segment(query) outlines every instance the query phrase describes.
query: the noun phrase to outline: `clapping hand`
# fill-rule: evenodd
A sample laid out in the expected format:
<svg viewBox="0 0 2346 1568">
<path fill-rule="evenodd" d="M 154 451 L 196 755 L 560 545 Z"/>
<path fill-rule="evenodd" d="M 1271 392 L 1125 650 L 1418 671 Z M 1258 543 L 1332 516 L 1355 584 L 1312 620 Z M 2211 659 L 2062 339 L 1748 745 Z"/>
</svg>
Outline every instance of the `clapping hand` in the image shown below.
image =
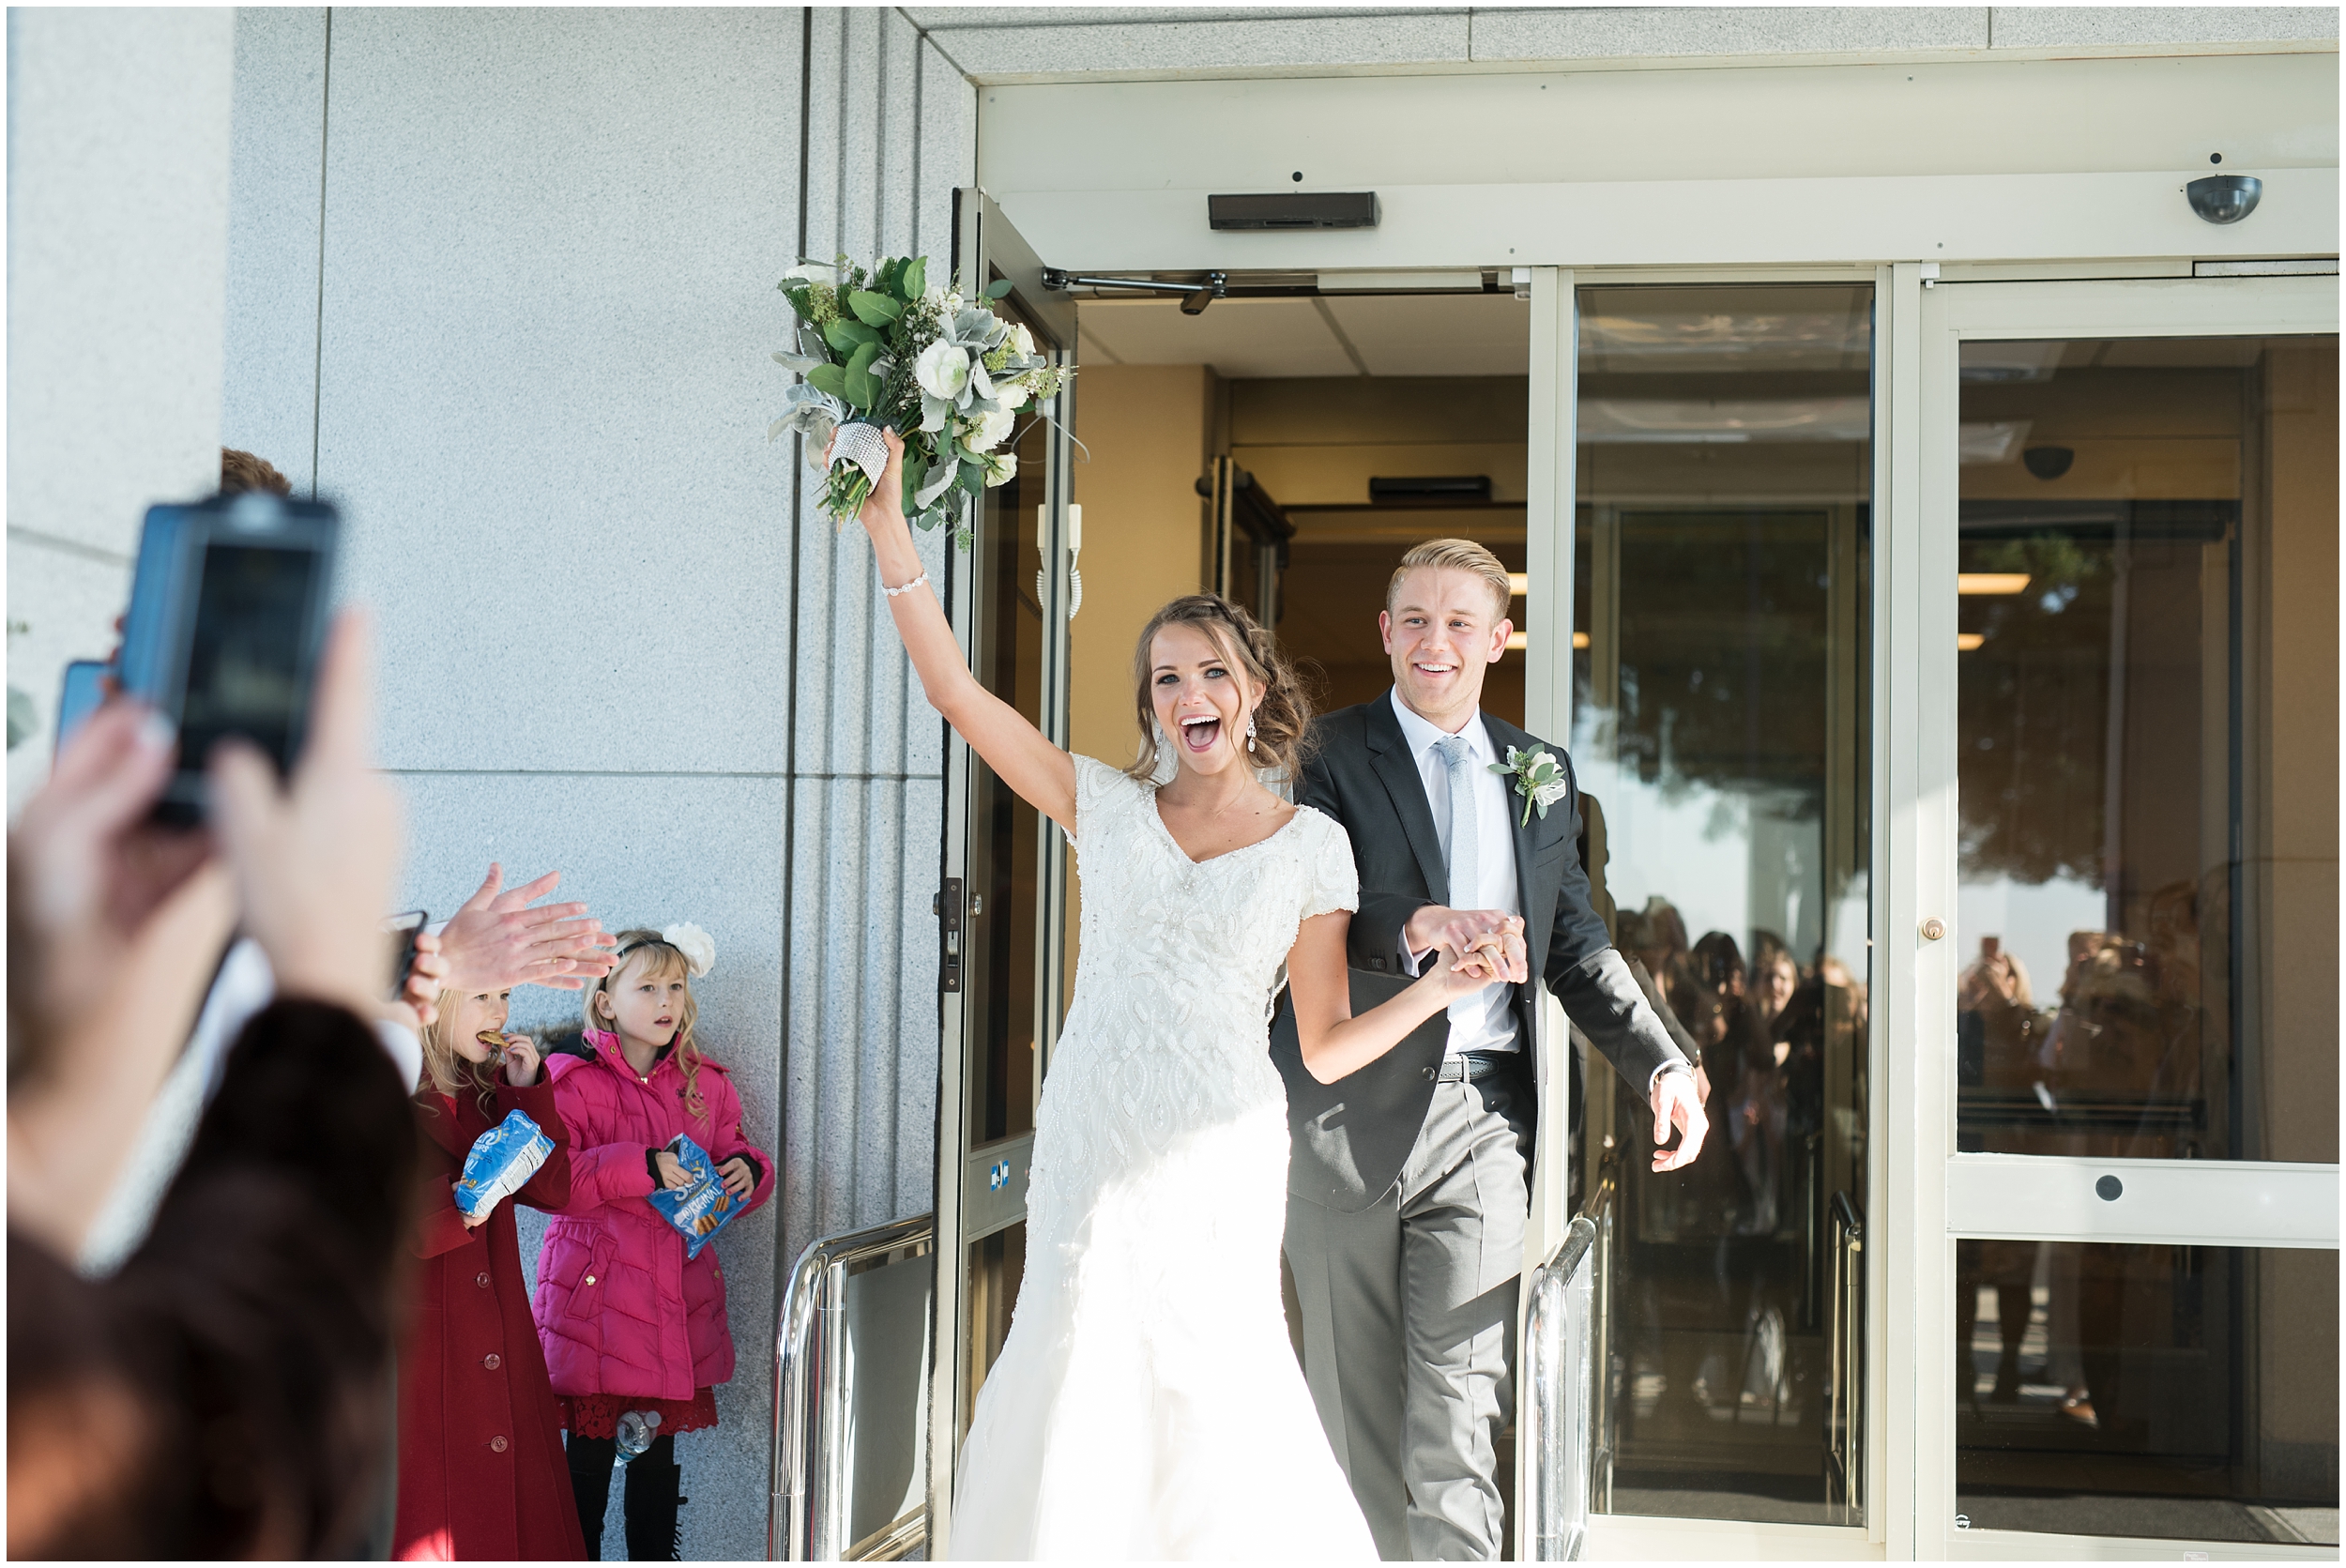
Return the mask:
<svg viewBox="0 0 2346 1568">
<path fill-rule="evenodd" d="M 480 888 L 461 906 L 440 934 L 440 946 L 449 962 L 448 988 L 466 992 L 505 990 L 525 983 L 574 991 L 611 973 L 614 962 L 599 920 L 589 917 L 583 902 L 528 906 L 555 890 L 561 875 L 553 871 L 521 887 L 502 891 L 503 869 L 494 861 Z"/>
</svg>

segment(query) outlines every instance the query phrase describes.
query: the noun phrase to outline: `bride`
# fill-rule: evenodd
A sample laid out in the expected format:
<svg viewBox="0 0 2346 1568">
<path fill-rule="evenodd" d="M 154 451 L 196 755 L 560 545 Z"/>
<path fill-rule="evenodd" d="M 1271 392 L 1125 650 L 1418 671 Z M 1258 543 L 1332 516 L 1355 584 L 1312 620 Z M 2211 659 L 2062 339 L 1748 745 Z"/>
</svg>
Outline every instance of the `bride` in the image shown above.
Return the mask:
<svg viewBox="0 0 2346 1568">
<path fill-rule="evenodd" d="M 1264 788 L 1257 769 L 1294 772 L 1309 710 L 1272 636 L 1217 596 L 1177 599 L 1155 615 L 1135 649 L 1136 714 L 1145 731 L 1137 763 L 1124 771 L 1060 750 L 973 678 L 923 571 L 901 510 L 901 442 L 889 432 L 890 468 L 861 512 L 896 625 L 931 702 L 1004 782 L 1069 833 L 1083 871 L 1082 936 L 1075 992 L 1036 1114 L 1025 1272 L 1010 1334 L 978 1398 L 958 1471 L 949 1549 L 960 1559 L 1376 1559 L 1368 1530 L 1330 1447 L 1287 1339 L 1278 1284 L 1289 1145 L 1284 1089 L 1266 1045 L 1273 996 L 1291 983 L 1305 1066 L 1330 1083 L 1379 1058 L 1416 1026 L 1499 974 L 1489 945 L 1431 964 L 1417 983 L 1369 1013 L 1350 1017 L 1344 940 L 1358 894 L 1348 840 L 1338 823 Z M 1167 749 L 1178 764 L 1170 782 L 1150 784 Z"/>
</svg>

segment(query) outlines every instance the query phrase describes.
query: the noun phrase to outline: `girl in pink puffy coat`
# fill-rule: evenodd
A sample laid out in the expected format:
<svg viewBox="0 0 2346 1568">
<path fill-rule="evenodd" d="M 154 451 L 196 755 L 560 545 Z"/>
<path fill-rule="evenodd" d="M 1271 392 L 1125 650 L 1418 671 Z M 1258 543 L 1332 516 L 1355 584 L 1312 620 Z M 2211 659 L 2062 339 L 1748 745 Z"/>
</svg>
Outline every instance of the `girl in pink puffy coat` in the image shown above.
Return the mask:
<svg viewBox="0 0 2346 1568">
<path fill-rule="evenodd" d="M 569 1469 L 590 1558 L 602 1537 L 620 1417 L 631 1410 L 657 1419 L 651 1446 L 629 1463 L 623 1509 L 630 1559 L 675 1559 L 680 1475 L 672 1449 L 675 1435 L 716 1424 L 713 1386 L 730 1378 L 736 1366 L 717 1245 L 687 1261 L 684 1240 L 647 1200 L 656 1185 L 682 1187 L 690 1182 L 665 1146 L 681 1133 L 706 1149 L 743 1210 L 763 1204 L 774 1186 L 773 1161 L 741 1135 L 741 1104 L 724 1067 L 699 1051 L 690 980 L 708 972 L 714 945 L 695 925 L 675 925 L 663 932 L 629 930 L 617 936 L 618 963 L 585 997 L 586 1057 L 556 1056 L 549 1060 L 556 1105 L 571 1135 L 571 1201 L 551 1219 L 541 1254 L 533 1309 L 553 1388 L 564 1408 Z"/>
</svg>

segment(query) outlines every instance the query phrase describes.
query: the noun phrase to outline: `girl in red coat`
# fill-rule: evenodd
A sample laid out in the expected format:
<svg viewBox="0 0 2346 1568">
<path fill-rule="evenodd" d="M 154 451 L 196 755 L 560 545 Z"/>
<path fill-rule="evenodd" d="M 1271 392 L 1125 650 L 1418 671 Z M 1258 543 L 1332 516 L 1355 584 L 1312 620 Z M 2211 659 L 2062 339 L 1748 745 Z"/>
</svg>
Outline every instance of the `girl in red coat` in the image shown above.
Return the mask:
<svg viewBox="0 0 2346 1568">
<path fill-rule="evenodd" d="M 587 1057 L 557 1056 L 550 1067 L 572 1150 L 570 1201 L 549 1225 L 541 1256 L 535 1315 L 554 1389 L 564 1406 L 571 1477 L 586 1540 L 599 1542 L 622 1417 L 635 1411 L 655 1434 L 647 1448 L 627 1463 L 623 1509 L 630 1559 L 676 1559 L 680 1473 L 673 1454 L 676 1435 L 717 1424 L 713 1386 L 731 1378 L 735 1363 L 717 1245 L 688 1260 L 683 1239 L 647 1200 L 657 1185 L 678 1188 L 691 1183 L 665 1145 L 684 1134 L 708 1153 L 742 1211 L 764 1202 L 773 1187 L 773 1162 L 743 1139 L 741 1104 L 724 1066 L 700 1053 L 690 981 L 709 972 L 714 945 L 699 927 L 678 923 L 663 932 L 630 930 L 617 935 L 616 968 L 584 996 Z"/>
<path fill-rule="evenodd" d="M 420 1197 L 414 1251 L 422 1258 L 416 1321 L 400 1358 L 399 1483 L 394 1555 L 401 1560 L 580 1560 L 585 1551 L 558 1434 L 559 1421 L 522 1276 L 512 1203 L 501 1201 L 482 1219 L 467 1219 L 456 1207 L 453 1191 L 473 1141 L 519 1108 L 555 1142 L 553 1151 L 515 1197 L 542 1210 L 559 1209 L 571 1191 L 568 1134 L 534 1044 L 526 1035 L 505 1035 L 508 993 L 441 994 L 436 1022 L 422 1032 L 424 1074 L 413 1100 L 421 1136 Z"/>
</svg>

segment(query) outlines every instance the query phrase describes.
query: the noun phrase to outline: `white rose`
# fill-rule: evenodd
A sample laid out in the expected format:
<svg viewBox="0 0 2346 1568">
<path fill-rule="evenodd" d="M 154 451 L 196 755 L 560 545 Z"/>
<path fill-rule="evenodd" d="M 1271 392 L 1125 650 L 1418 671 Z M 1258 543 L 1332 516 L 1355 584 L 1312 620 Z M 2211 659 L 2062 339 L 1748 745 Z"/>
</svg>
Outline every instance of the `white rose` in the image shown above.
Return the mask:
<svg viewBox="0 0 2346 1568">
<path fill-rule="evenodd" d="M 1014 414 L 1006 409 L 982 414 L 973 421 L 966 425 L 963 444 L 969 451 L 981 453 L 989 451 L 1007 438 L 1015 423 Z"/>
<path fill-rule="evenodd" d="M 996 400 L 1004 410 L 1013 410 L 1024 406 L 1030 393 L 1022 377 L 1017 380 L 994 382 Z"/>
<path fill-rule="evenodd" d="M 1023 358 L 1035 357 L 1037 352 L 1036 344 L 1029 330 L 1024 324 L 1013 323 L 1010 327 L 1009 337 L 1016 354 Z"/>
<path fill-rule="evenodd" d="M 984 484 L 988 487 L 998 487 L 1010 481 L 1017 473 L 1017 458 L 1014 452 L 987 453 L 983 459 L 985 470 Z"/>
<path fill-rule="evenodd" d="M 692 922 L 678 922 L 663 929 L 660 939 L 679 951 L 686 958 L 691 974 L 695 979 L 706 977 L 713 967 L 716 952 L 713 938 L 704 930 Z"/>
<path fill-rule="evenodd" d="M 826 264 L 806 263 L 790 269 L 785 274 L 785 279 L 829 286 L 835 286 L 836 277 L 833 267 Z"/>
<path fill-rule="evenodd" d="M 921 351 L 914 363 L 914 379 L 921 388 L 932 396 L 947 401 L 956 401 L 969 382 L 970 361 L 966 351 L 939 339 Z"/>
</svg>

